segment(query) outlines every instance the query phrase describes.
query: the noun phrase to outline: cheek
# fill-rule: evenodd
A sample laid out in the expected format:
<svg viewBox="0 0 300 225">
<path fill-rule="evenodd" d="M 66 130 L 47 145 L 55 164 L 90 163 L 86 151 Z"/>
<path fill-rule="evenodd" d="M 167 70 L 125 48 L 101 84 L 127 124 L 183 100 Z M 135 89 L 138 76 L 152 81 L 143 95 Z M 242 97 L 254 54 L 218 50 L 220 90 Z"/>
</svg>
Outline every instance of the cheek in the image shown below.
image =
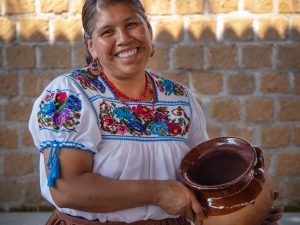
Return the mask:
<svg viewBox="0 0 300 225">
<path fill-rule="evenodd" d="M 97 51 L 98 55 L 102 55 L 107 54 L 112 51 L 114 44 L 112 40 L 98 40 L 97 43 Z"/>
</svg>

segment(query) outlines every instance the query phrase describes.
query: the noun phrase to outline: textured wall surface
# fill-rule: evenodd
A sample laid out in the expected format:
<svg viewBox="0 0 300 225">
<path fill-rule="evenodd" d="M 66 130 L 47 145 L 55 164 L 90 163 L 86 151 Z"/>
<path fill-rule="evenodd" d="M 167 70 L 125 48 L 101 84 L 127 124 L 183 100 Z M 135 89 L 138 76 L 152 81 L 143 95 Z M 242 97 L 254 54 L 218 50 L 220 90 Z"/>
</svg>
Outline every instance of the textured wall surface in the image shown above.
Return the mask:
<svg viewBox="0 0 300 225">
<path fill-rule="evenodd" d="M 156 52 L 149 65 L 152 70 L 189 86 L 199 100 L 205 112 L 210 137 L 225 136 L 235 136 L 243 138 L 263 149 L 265 156 L 267 169 L 273 177 L 275 185 L 281 193 L 280 203 L 300 209 L 300 52 L 300 0 L 142 0 L 154 30 L 154 41 Z M 85 48 L 82 37 L 81 14 L 82 0 L 0 0 L 0 186 L 0 209 L 8 211 L 18 209 L 41 210 L 49 205 L 40 196 L 38 180 L 38 150 L 34 147 L 27 126 L 28 119 L 34 99 L 53 78 L 74 67 L 84 66 Z"/>
</svg>

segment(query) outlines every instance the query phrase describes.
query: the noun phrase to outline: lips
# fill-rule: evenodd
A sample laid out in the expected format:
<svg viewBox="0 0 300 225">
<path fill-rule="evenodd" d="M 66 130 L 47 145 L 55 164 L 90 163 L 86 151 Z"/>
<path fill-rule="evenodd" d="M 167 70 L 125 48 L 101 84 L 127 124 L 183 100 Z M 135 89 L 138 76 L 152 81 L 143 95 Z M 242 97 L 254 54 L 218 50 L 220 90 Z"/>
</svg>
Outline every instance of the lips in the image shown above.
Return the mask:
<svg viewBox="0 0 300 225">
<path fill-rule="evenodd" d="M 131 49 L 127 51 L 122 52 L 117 54 L 117 57 L 123 59 L 127 59 L 137 54 L 138 49 L 136 48 L 132 49 Z"/>
</svg>

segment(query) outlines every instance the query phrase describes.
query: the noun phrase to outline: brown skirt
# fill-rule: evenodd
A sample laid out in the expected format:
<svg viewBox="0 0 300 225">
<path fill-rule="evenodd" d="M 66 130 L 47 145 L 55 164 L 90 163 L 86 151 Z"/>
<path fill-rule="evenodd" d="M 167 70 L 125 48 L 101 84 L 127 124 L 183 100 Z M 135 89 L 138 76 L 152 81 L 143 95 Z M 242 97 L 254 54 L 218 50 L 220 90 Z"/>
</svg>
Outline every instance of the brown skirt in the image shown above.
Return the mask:
<svg viewBox="0 0 300 225">
<path fill-rule="evenodd" d="M 190 221 L 189 223 L 185 218 L 181 217 L 177 218 L 169 218 L 162 220 L 145 220 L 137 221 L 132 223 L 118 222 L 108 222 L 92 221 L 75 217 L 70 216 L 63 213 L 57 210 L 55 210 L 52 214 L 47 221 L 45 225 L 190 225 Z"/>
</svg>

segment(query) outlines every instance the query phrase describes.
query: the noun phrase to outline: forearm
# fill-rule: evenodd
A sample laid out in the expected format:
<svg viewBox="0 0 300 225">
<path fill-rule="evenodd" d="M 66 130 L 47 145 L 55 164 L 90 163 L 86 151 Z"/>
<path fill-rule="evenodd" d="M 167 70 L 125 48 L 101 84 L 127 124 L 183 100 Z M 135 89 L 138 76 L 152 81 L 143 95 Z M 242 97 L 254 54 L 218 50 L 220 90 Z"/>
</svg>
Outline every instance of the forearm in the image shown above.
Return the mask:
<svg viewBox="0 0 300 225">
<path fill-rule="evenodd" d="M 51 193 L 57 205 L 63 208 L 70 208 L 85 211 L 102 213 L 107 212 L 111 212 L 151 204 L 158 204 L 161 187 L 160 187 L 164 181 L 136 180 L 116 180 L 104 177 L 91 172 L 87 172 L 77 177 L 69 179 L 57 179 L 55 188 L 51 188 Z"/>
</svg>

